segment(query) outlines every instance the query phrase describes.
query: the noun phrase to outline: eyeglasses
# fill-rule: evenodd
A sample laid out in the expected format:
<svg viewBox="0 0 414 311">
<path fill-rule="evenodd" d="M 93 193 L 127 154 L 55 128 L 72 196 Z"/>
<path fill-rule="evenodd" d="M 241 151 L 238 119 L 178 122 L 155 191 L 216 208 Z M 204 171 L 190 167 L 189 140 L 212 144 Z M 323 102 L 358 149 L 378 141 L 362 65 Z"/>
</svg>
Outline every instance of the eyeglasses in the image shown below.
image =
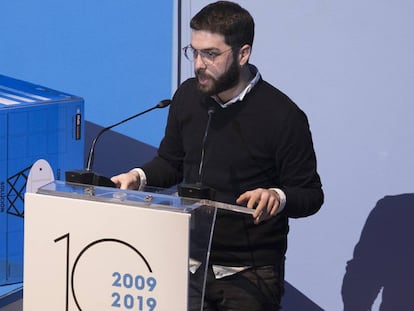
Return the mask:
<svg viewBox="0 0 414 311">
<path fill-rule="evenodd" d="M 211 50 L 199 50 L 195 49 L 190 45 L 187 46 L 183 48 L 184 54 L 187 59 L 192 62 L 199 56 L 200 56 L 202 61 L 206 64 L 210 64 L 214 63 L 215 59 L 219 56 L 233 49 L 234 48 L 230 48 L 226 50 L 219 52 L 218 52 Z"/>
</svg>

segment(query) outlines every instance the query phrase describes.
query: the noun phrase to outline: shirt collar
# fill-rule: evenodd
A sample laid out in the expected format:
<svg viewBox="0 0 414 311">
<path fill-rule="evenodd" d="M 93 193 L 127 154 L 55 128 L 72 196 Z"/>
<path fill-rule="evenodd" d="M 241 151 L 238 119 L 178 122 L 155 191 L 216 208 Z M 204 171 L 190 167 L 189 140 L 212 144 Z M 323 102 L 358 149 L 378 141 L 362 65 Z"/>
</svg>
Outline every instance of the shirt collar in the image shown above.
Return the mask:
<svg viewBox="0 0 414 311">
<path fill-rule="evenodd" d="M 250 66 L 253 72 L 255 72 L 255 76 L 254 77 L 248 84 L 242 92 L 228 101 L 224 103 L 215 95 L 211 97 L 223 108 L 226 108 L 231 105 L 239 101 L 242 101 L 244 98 L 258 82 L 260 80 L 261 76 L 258 70 L 255 66 L 251 65 Z"/>
</svg>

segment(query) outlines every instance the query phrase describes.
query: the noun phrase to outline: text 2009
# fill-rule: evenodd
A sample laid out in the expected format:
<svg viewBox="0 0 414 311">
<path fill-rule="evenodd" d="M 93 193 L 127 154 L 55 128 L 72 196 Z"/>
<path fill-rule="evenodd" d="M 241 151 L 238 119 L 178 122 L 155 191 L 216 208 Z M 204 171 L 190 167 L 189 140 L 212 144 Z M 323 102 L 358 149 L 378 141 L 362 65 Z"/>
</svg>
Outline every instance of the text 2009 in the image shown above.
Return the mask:
<svg viewBox="0 0 414 311">
<path fill-rule="evenodd" d="M 153 292 L 156 287 L 157 283 L 156 279 L 153 277 L 146 277 L 139 275 L 134 276 L 128 273 L 122 274 L 118 272 L 114 272 L 112 275 L 114 279 L 112 285 L 113 287 L 124 288 L 131 290 L 131 293 L 123 294 L 116 292 L 112 293 L 112 307 L 119 308 L 125 308 L 130 310 L 147 311 L 151 311 L 155 310 L 157 303 L 155 298 L 151 297 L 147 297 L 146 292 Z"/>
</svg>

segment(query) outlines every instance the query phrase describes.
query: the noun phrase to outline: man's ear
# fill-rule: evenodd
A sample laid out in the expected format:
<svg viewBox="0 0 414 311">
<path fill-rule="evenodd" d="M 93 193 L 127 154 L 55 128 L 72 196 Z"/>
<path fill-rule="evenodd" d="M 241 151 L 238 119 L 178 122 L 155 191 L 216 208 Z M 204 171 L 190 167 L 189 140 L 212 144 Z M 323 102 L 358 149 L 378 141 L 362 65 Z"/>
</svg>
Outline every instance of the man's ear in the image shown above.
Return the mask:
<svg viewBox="0 0 414 311">
<path fill-rule="evenodd" d="M 239 51 L 239 62 L 240 66 L 242 66 L 248 63 L 251 53 L 251 46 L 246 44 L 241 47 Z"/>
</svg>

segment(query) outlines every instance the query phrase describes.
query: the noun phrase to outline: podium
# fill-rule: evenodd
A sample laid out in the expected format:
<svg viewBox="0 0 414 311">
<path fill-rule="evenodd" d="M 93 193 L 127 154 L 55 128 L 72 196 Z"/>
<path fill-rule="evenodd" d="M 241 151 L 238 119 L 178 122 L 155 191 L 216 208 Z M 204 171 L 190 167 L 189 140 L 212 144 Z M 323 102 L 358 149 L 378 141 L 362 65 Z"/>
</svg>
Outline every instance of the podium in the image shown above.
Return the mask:
<svg viewBox="0 0 414 311">
<path fill-rule="evenodd" d="M 42 187 L 35 193 L 25 193 L 24 289 L 23 304 L 25 311 L 40 310 L 141 310 L 180 310 L 202 310 L 207 267 L 217 208 L 222 208 L 250 214 L 250 209 L 207 200 L 184 198 L 169 194 L 162 189 L 150 188 L 143 191 L 135 191 L 67 183 L 56 181 Z M 203 273 L 201 278 L 192 278 L 195 273 Z M 190 280 L 194 291 L 189 289 Z"/>
</svg>

